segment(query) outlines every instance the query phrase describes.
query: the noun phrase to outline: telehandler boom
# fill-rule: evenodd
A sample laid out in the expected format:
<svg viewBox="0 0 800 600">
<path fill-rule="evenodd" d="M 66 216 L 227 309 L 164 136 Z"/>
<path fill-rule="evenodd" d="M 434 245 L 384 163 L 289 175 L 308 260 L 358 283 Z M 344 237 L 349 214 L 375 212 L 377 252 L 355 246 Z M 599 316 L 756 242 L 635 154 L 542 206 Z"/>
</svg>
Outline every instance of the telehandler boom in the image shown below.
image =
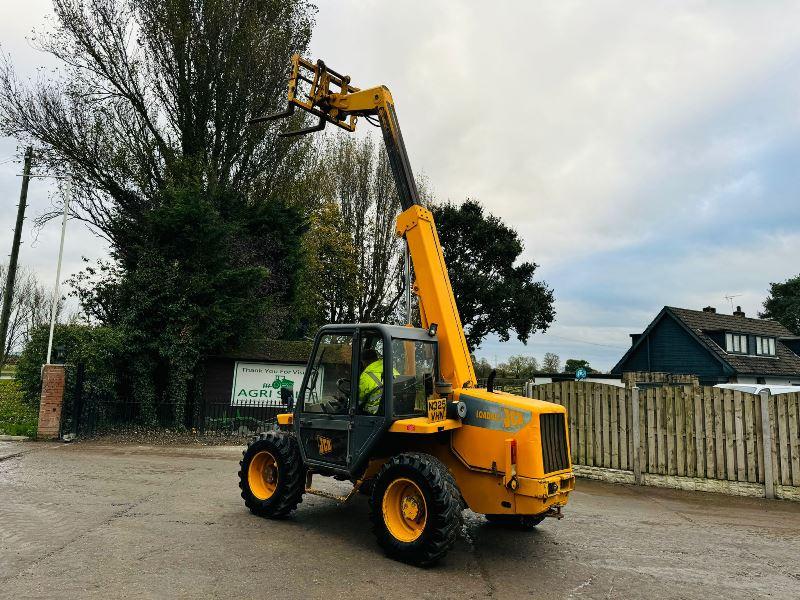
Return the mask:
<svg viewBox="0 0 800 600">
<path fill-rule="evenodd" d="M 353 132 L 360 116 L 381 127 L 403 211 L 397 218 L 396 233 L 406 241 L 414 269 L 422 329 L 373 323 L 324 325 L 316 335 L 312 352 L 292 412 L 277 416 L 281 431 L 264 432 L 250 443 L 240 464 L 240 486 L 246 506 L 255 514 L 272 518 L 285 517 L 298 506 L 304 493 L 332 496 L 311 487 L 314 474 L 353 482 L 353 492 L 370 490 L 371 521 L 379 544 L 389 556 L 418 565 L 429 565 L 442 558 L 454 544 L 464 507 L 486 515 L 487 519 L 532 528 L 548 516 L 559 518 L 574 484 L 564 407 L 493 390 L 491 380 L 485 388 L 478 388 L 472 362 L 431 212 L 419 204 L 418 194 L 390 92 L 384 85 L 362 90 L 319 60 L 316 64 L 294 55 L 288 89 L 288 109 L 282 113 L 253 119 L 252 123 L 292 117 L 297 107 L 319 118 L 316 126 L 280 134 L 286 137 L 320 131 L 329 123 Z"/>
</svg>

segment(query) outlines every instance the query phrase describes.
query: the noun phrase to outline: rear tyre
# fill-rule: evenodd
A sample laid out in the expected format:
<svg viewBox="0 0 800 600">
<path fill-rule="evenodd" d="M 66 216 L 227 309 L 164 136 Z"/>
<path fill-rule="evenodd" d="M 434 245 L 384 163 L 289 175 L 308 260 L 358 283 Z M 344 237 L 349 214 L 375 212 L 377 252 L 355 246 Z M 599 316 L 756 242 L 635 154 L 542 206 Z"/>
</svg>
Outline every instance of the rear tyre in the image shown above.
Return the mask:
<svg viewBox="0 0 800 600">
<path fill-rule="evenodd" d="M 419 453 L 405 453 L 393 457 L 384 465 L 376 478 L 371 498 L 371 518 L 378 543 L 389 557 L 420 566 L 429 566 L 441 559 L 454 545 L 461 523 L 461 506 L 460 495 L 453 478 L 444 464 L 433 456 Z"/>
<path fill-rule="evenodd" d="M 301 502 L 305 487 L 305 470 L 296 439 L 286 432 L 268 431 L 257 436 L 249 443 L 240 462 L 239 485 L 244 503 L 253 514 L 269 518 L 284 518 Z"/>
<path fill-rule="evenodd" d="M 493 524 L 516 528 L 525 531 L 531 531 L 546 518 L 542 515 L 525 515 L 503 514 L 486 514 L 485 516 L 488 521 Z"/>
</svg>

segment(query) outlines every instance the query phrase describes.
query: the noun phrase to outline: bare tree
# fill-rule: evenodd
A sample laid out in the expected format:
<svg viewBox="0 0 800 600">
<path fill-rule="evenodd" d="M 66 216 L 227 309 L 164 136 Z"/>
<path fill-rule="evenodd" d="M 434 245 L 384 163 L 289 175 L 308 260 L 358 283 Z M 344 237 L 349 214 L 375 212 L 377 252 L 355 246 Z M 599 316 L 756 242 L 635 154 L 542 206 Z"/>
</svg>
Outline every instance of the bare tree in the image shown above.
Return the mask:
<svg viewBox="0 0 800 600">
<path fill-rule="evenodd" d="M 542 365 L 542 371 L 549 373 L 558 373 L 560 370 L 560 357 L 556 354 L 550 352 L 546 352 L 543 358 Z"/>
<path fill-rule="evenodd" d="M 124 258 L 125 242 L 141 216 L 159 202 L 163 191 L 177 177 L 199 177 L 209 190 L 226 189 L 262 201 L 298 177 L 297 149 L 308 141 L 292 144 L 247 123 L 250 117 L 280 109 L 285 97 L 285 81 L 291 53 L 305 48 L 311 35 L 313 7 L 304 0 L 174 0 L 54 0 L 55 30 L 37 38 L 41 49 L 58 58 L 63 66 L 54 80 L 41 80 L 31 87 L 20 84 L 7 57 L 0 64 L 0 124 L 4 133 L 36 144 L 41 167 L 57 173 L 69 165 L 76 184 L 73 217 L 89 222 Z"/>
<path fill-rule="evenodd" d="M 27 319 L 25 297 L 27 293 L 28 281 L 23 275 L 22 268 L 18 268 L 16 281 L 11 302 L 11 310 L 8 327 L 5 340 L 0 340 L 0 369 L 6 362 L 8 356 L 14 348 L 19 345 Z M 0 281 L 6 281 L 8 270 L 8 266 L 4 264 L 0 266 Z M 4 301 L 4 288 L 0 292 L 0 302 Z"/>
<path fill-rule="evenodd" d="M 10 354 L 21 349 L 28 341 L 34 329 L 49 323 L 53 301 L 52 292 L 40 283 L 34 274 L 23 267 L 18 267 L 11 307 L 11 314 L 6 338 L 0 346 L 0 367 L 6 363 Z M 5 280 L 8 265 L 0 265 L 0 280 Z M 56 318 L 60 318 L 63 308 L 63 302 L 59 301 Z M 4 292 L 0 289 L 0 303 Z"/>
<path fill-rule="evenodd" d="M 478 359 L 473 355 L 472 357 L 476 375 L 479 379 L 483 379 L 487 378 L 493 369 L 492 365 L 489 362 L 486 358 L 482 358 Z"/>
<path fill-rule="evenodd" d="M 506 363 L 501 364 L 498 368 L 505 376 L 519 379 L 532 377 L 535 372 L 539 370 L 538 362 L 535 357 L 520 355 L 516 355 L 509 357 Z"/>
<path fill-rule="evenodd" d="M 391 321 L 403 292 L 402 269 L 402 241 L 395 236 L 395 220 L 400 209 L 399 199 L 395 191 L 393 177 L 385 150 L 370 137 L 359 139 L 341 133 L 326 137 L 316 156 L 316 212 L 325 212 L 329 220 L 335 213 L 338 229 L 347 234 L 347 243 L 339 243 L 341 251 L 339 258 L 345 262 L 352 259 L 355 294 L 346 289 L 346 282 L 340 279 L 327 279 L 327 285 L 335 287 L 327 290 L 323 293 L 331 303 L 325 317 L 331 322 L 341 321 L 382 322 Z M 338 208 L 332 213 L 326 206 L 334 203 Z M 351 269 L 343 263 L 343 272 L 351 273 Z M 318 236 L 313 228 L 309 235 Z"/>
<path fill-rule="evenodd" d="M 303 247 L 305 255 L 303 276 L 301 277 L 299 295 L 302 299 L 299 318 L 301 334 L 308 334 L 310 329 L 315 329 L 326 323 L 342 323 L 351 319 L 352 311 L 358 300 L 358 280 L 356 264 L 357 253 L 349 232 L 343 228 L 340 208 L 337 202 L 322 202 L 310 219 L 310 229 L 304 237 Z"/>
</svg>

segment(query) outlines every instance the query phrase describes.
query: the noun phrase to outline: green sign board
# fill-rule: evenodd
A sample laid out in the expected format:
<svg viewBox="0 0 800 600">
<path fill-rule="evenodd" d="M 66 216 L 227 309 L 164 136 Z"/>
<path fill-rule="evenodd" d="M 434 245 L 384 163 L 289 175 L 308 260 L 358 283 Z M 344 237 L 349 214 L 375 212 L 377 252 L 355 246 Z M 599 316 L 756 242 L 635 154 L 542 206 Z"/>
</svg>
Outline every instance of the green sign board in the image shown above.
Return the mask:
<svg viewBox="0 0 800 600">
<path fill-rule="evenodd" d="M 234 372 L 231 401 L 231 406 L 244 406 L 261 407 L 268 406 L 281 407 L 281 388 L 292 389 L 295 395 L 299 392 L 305 370 L 305 364 L 260 363 L 237 361 L 234 367 Z M 321 372 L 317 382 L 317 388 L 321 387 L 323 377 Z M 318 389 L 318 394 L 322 391 Z"/>
</svg>

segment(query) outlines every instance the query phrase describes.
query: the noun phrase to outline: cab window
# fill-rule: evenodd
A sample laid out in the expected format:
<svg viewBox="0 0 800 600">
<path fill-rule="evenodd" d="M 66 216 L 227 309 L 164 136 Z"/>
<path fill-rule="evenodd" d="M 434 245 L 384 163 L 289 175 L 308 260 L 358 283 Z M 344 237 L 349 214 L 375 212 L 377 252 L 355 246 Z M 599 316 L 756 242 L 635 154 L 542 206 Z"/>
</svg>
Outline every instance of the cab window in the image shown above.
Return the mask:
<svg viewBox="0 0 800 600">
<path fill-rule="evenodd" d="M 392 339 L 392 365 L 394 370 L 393 393 L 394 416 L 404 416 L 423 415 L 427 414 L 427 398 L 432 393 L 436 370 L 437 346 L 435 342 L 416 340 Z"/>
<path fill-rule="evenodd" d="M 374 415 L 384 415 L 384 392 L 385 388 L 384 375 L 384 350 L 383 337 L 377 332 L 362 332 L 359 356 L 360 361 L 359 368 L 357 413 L 361 414 Z"/>
<path fill-rule="evenodd" d="M 352 341 L 352 334 L 342 333 L 322 335 L 311 365 L 311 370 L 302 400 L 303 404 L 303 412 L 310 412 L 337 414 L 347 414 L 351 393 Z"/>
</svg>

